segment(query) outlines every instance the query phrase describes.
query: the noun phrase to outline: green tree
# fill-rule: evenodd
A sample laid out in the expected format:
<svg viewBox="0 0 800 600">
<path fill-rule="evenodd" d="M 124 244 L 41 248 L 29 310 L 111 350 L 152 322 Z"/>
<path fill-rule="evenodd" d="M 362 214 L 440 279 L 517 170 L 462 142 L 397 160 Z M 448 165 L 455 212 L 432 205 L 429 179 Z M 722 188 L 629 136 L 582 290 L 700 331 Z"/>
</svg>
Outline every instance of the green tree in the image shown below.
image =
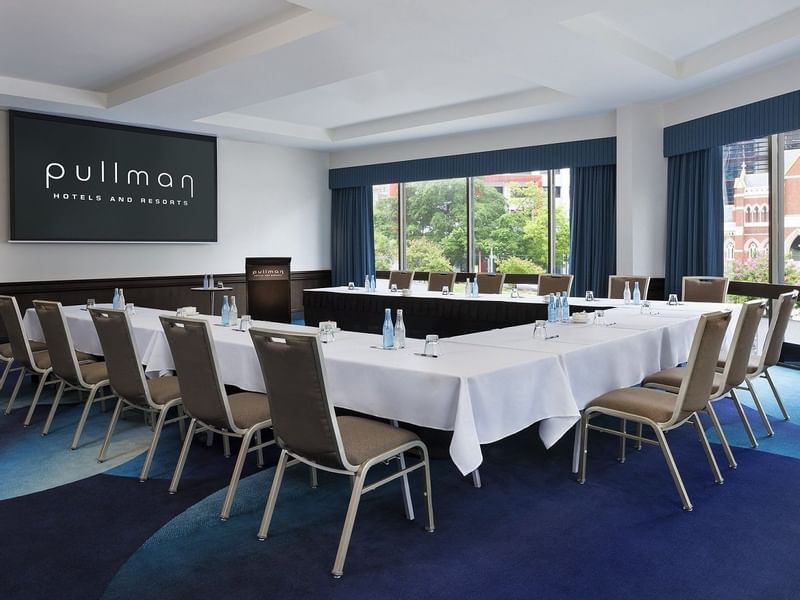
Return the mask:
<svg viewBox="0 0 800 600">
<path fill-rule="evenodd" d="M 376 269 L 381 270 L 389 270 L 397 268 L 397 259 L 398 251 L 396 239 L 391 239 L 376 229 L 374 233 L 374 241 Z"/>
<path fill-rule="evenodd" d="M 432 241 L 424 238 L 409 241 L 406 254 L 406 267 L 409 270 L 422 271 L 450 271 L 453 269 L 444 254 L 441 247 Z"/>
<path fill-rule="evenodd" d="M 462 268 L 467 266 L 466 247 L 466 179 L 452 179 L 406 184 L 406 227 L 409 255 L 413 241 L 424 239 L 434 245 L 438 245 L 444 259 L 451 265 L 457 265 Z M 413 268 L 409 261 L 408 268 Z"/>
<path fill-rule="evenodd" d="M 498 260 L 497 267 L 497 271 L 503 273 L 528 274 L 536 274 L 544 272 L 545 269 L 532 261 L 514 256 L 511 256 L 507 258 Z"/>
</svg>

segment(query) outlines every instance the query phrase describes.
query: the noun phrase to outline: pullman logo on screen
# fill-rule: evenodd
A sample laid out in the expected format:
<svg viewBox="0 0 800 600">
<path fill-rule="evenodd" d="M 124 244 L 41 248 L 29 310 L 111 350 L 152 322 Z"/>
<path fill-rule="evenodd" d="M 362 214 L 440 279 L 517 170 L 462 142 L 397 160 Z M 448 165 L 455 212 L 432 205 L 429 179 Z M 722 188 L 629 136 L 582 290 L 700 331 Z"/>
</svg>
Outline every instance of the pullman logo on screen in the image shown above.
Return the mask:
<svg viewBox="0 0 800 600">
<path fill-rule="evenodd" d="M 100 160 L 98 164 L 67 164 L 55 161 L 48 163 L 43 170 L 45 188 L 54 200 L 65 200 L 101 202 L 106 201 L 114 203 L 165 206 L 188 207 L 194 198 L 194 177 L 190 174 L 175 174 L 165 171 L 152 172 L 144 169 L 123 167 L 119 162 Z M 122 186 L 119 193 L 106 195 L 92 191 L 85 191 L 85 187 L 93 184 L 110 184 Z M 135 188 L 137 196 L 130 196 L 131 188 Z M 75 191 L 79 185 L 82 191 Z"/>
</svg>

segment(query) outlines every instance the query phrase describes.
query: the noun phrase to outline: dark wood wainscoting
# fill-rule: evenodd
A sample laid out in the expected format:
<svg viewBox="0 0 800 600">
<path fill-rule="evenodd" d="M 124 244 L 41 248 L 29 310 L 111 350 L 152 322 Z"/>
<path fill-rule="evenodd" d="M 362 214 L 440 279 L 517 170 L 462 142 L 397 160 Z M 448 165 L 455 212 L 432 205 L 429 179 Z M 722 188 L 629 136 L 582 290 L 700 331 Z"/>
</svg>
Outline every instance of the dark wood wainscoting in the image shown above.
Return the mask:
<svg viewBox="0 0 800 600">
<path fill-rule="evenodd" d="M 23 312 L 32 306 L 33 299 L 57 300 L 66 305 L 82 304 L 89 298 L 93 298 L 99 303 L 111 303 L 114 287 L 123 287 L 126 300 L 140 306 L 173 310 L 180 306 L 197 306 L 201 312 L 207 312 L 209 304 L 208 293 L 190 291 L 192 287 L 202 286 L 203 275 L 197 275 L 100 279 L 91 279 L 0 283 L 0 294 L 15 296 Z M 308 288 L 327 287 L 332 283 L 330 270 L 291 272 L 291 298 L 293 311 L 302 311 L 303 291 Z M 215 280 L 235 289 L 228 294 L 235 295 L 239 314 L 246 314 L 247 308 L 245 273 L 230 274 L 215 274 Z M 219 314 L 223 298 L 223 293 L 216 293 L 214 313 Z M 5 330 L 0 322 L 0 337 L 5 339 Z"/>
</svg>

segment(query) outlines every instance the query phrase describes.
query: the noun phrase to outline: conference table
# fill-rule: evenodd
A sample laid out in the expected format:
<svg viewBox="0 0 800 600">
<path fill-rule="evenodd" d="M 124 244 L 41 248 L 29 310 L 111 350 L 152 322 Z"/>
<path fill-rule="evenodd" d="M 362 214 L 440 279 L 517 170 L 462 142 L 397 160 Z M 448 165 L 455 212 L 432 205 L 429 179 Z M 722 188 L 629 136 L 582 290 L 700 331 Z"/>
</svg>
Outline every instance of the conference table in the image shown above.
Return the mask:
<svg viewBox="0 0 800 600">
<path fill-rule="evenodd" d="M 686 361 L 699 315 L 722 305 L 694 303 L 676 307 L 654 302 L 654 315 L 641 315 L 638 307 L 622 305 L 606 310 L 607 325 L 565 323 L 549 326 L 550 339 L 533 339 L 531 324 L 458 336 L 441 340 L 438 358 L 421 356 L 424 341 L 410 337 L 404 350 L 381 350 L 381 336 L 341 330 L 333 342 L 322 345 L 329 395 L 335 406 L 378 417 L 454 432 L 449 449 L 454 464 L 464 475 L 476 470 L 482 462 L 481 445 L 495 442 L 539 422 L 538 434 L 545 447 L 551 447 L 579 421 L 580 410 L 595 396 L 615 388 L 637 384 L 645 374 Z M 219 316 L 196 315 L 210 322 L 223 382 L 250 391 L 265 392 L 265 386 L 250 335 L 221 325 Z M 137 351 L 149 377 L 175 368 L 158 316 L 172 312 L 138 307 L 131 319 Z M 96 355 L 104 354 L 86 308 L 70 305 L 63 309 L 76 349 Z M 30 340 L 44 341 L 35 311 L 27 310 L 23 322 Z M 317 328 L 255 321 L 253 327 L 268 327 L 284 331 L 317 332 Z"/>
</svg>

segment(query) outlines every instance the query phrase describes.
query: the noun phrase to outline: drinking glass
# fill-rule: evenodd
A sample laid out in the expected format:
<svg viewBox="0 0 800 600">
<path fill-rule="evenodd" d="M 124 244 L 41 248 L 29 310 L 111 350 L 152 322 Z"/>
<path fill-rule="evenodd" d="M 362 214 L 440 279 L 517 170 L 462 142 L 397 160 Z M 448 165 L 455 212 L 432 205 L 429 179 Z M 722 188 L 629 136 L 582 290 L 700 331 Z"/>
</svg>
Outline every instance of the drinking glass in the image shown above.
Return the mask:
<svg viewBox="0 0 800 600">
<path fill-rule="evenodd" d="M 438 357 L 439 355 L 439 336 L 435 334 L 428 334 L 425 339 L 425 343 L 423 353 L 425 356 Z"/>
<path fill-rule="evenodd" d="M 517 284 L 513 284 L 511 290 L 511 298 L 519 298 L 519 290 Z"/>
<path fill-rule="evenodd" d="M 354 282 L 350 281 L 352 282 L 348 282 L 348 290 L 354 290 L 355 288 Z"/>
<path fill-rule="evenodd" d="M 592 301 L 594 301 L 594 296 L 593 291 L 590 290 L 586 292 L 585 299 L 587 302 Z"/>
<path fill-rule="evenodd" d="M 603 310 L 599 310 L 595 312 L 595 324 L 599 326 L 601 326 L 605 325 L 606 321 L 605 320 L 605 314 Z"/>
<path fill-rule="evenodd" d="M 126 303 L 125 308 L 126 312 L 131 316 L 136 314 L 135 311 L 135 307 L 134 303 Z"/>
<path fill-rule="evenodd" d="M 449 293 L 449 286 L 446 285 L 442 287 L 442 295 L 448 295 Z"/>
<path fill-rule="evenodd" d="M 95 299 L 93 298 L 89 298 L 86 302 L 86 309 L 94 307 L 95 303 Z"/>
<path fill-rule="evenodd" d="M 240 320 L 239 329 L 246 332 L 251 327 L 252 323 L 251 316 L 249 315 L 242 315 Z"/>
<path fill-rule="evenodd" d="M 641 301 L 640 310 L 640 314 L 647 315 L 652 315 L 652 306 L 649 300 L 643 300 Z"/>
<path fill-rule="evenodd" d="M 673 306 L 678 305 L 678 299 L 677 294 L 671 293 L 673 294 L 669 294 L 668 301 L 668 305 Z"/>
<path fill-rule="evenodd" d="M 393 292 L 397 292 L 398 290 L 397 284 L 393 283 L 391 285 L 390 291 Z"/>
<path fill-rule="evenodd" d="M 534 324 L 533 335 L 533 339 L 540 339 L 544 340 L 547 339 L 547 328 L 546 330 L 547 322 L 544 320 L 536 320 Z"/>
</svg>

